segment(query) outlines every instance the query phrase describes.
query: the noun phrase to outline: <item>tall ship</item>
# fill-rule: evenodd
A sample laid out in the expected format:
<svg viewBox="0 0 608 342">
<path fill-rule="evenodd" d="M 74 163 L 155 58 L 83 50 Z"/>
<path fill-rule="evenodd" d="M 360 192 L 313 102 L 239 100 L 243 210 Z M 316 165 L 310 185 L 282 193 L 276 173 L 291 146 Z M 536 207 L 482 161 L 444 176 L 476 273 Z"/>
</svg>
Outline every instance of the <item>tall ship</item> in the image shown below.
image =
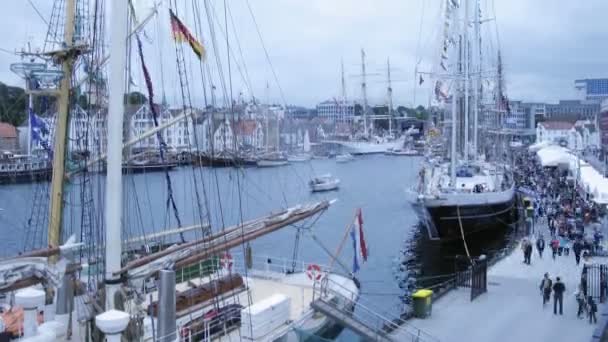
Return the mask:
<svg viewBox="0 0 608 342">
<path fill-rule="evenodd" d="M 360 266 L 346 267 L 332 254 L 330 266 L 297 261 L 298 244 L 289 259 L 255 255 L 248 242 L 291 225 L 303 225 L 309 232 L 319 215 L 328 210 L 335 201 L 327 200 L 283 206 L 268 214 L 246 219 L 243 207 L 247 205 L 241 170 L 235 170 L 235 182 L 219 184 L 216 171 L 206 174 L 193 165 L 183 172 L 183 186 L 176 186 L 179 181 L 166 167 L 160 183 L 143 176 L 123 175 L 126 148 L 133 142 L 124 140 L 125 96 L 130 86 L 127 77 L 141 72 L 146 83 L 142 86 L 155 118 L 155 126 L 136 139 L 143 139 L 155 133 L 158 138 L 158 156 L 162 164 L 168 161 L 167 148 L 154 108 L 154 90 L 162 87 L 150 77 L 142 36 L 145 23 L 155 19 L 170 28 L 177 58 L 177 75 L 180 79 L 184 120 L 191 120 L 189 86 L 185 79 L 190 74 L 185 56 L 192 54 L 204 65 L 205 48 L 198 40 L 201 30 L 191 31 L 178 15 L 190 7 L 171 5 L 162 8 L 157 4 L 144 16 L 138 17 L 138 8 L 123 0 L 101 1 L 91 4 L 83 0 L 56 0 L 49 22 L 49 42 L 54 43 L 36 56 L 62 75 L 45 93 L 39 92 L 37 96 L 54 96 L 58 104 L 53 152 L 52 183 L 33 200 L 32 216 L 28 221 L 25 243 L 21 252 L 0 260 L 0 302 L 4 324 L 0 328 L 1 335 L 33 341 L 232 341 L 297 341 L 340 329 L 332 319 L 314 310 L 313 301 L 320 300 L 352 313 L 358 299 L 360 285 L 354 275 Z M 66 169 L 66 146 L 70 140 L 67 128 L 73 107 L 74 85 L 84 78 L 83 84 L 97 82 L 109 91 L 96 105 L 107 107 L 107 148 L 99 157 L 83 156 L 86 167 L 73 174 Z M 367 260 L 360 209 L 349 226 L 355 249 Z M 154 205 L 150 196 L 137 196 L 135 177 L 144 180 L 139 189 L 157 189 L 166 199 Z M 192 215 L 185 214 L 176 192 L 181 188 L 192 199 Z M 230 190 L 237 195 L 238 204 L 224 211 L 220 208 Z M 108 175 L 90 175 L 88 165 L 105 162 Z M 193 7 L 194 18 L 200 18 L 209 8 Z M 208 49 L 216 54 L 223 46 L 213 40 Z M 106 52 L 105 28 L 109 28 L 109 44 Z M 67 186 L 65 180 L 69 174 L 74 187 Z M 341 265 L 342 271 L 333 270 L 334 261 Z M 157 225 L 150 216 L 164 217 Z M 132 56 L 141 69 L 136 68 L 128 56 Z M 199 148 L 194 140 L 191 153 Z"/>
<path fill-rule="evenodd" d="M 442 10 L 444 21 L 438 65 L 429 73 L 420 73 L 420 82 L 430 76 L 435 80 L 431 83 L 433 102 L 445 112 L 442 131 L 451 133 L 446 138 L 449 156 L 427 157 L 420 171 L 414 204 L 420 218 L 427 228 L 429 238 L 446 241 L 464 238 L 469 235 L 499 229 L 513 222 L 515 199 L 514 182 L 509 166 L 479 152 L 480 119 L 504 111 L 505 98 L 503 91 L 500 61 L 494 70 L 489 71 L 482 68 L 482 52 L 485 47 L 480 34 L 480 24 L 487 21 L 482 18 L 479 1 L 475 0 L 473 7 L 470 0 L 459 2 L 447 0 L 443 2 Z M 489 97 L 493 98 L 487 103 L 483 102 Z M 483 95 L 492 91 L 493 96 Z M 498 83 L 493 87 L 484 85 Z"/>
<path fill-rule="evenodd" d="M 375 134 L 373 122 L 369 115 L 369 107 L 367 97 L 367 87 L 366 56 L 365 51 L 361 48 L 361 88 L 361 92 L 363 101 L 362 110 L 362 125 L 361 129 L 357 130 L 346 140 L 341 139 L 337 140 L 326 140 L 325 143 L 337 144 L 346 152 L 355 155 L 378 154 L 403 146 L 404 138 L 395 138 L 392 127 L 393 119 L 393 109 L 390 65 L 390 61 L 387 60 L 387 99 L 388 115 L 384 117 L 388 120 L 388 134 L 380 135 Z M 343 109 L 346 99 L 344 68 L 342 65 L 342 97 L 338 106 Z"/>
</svg>

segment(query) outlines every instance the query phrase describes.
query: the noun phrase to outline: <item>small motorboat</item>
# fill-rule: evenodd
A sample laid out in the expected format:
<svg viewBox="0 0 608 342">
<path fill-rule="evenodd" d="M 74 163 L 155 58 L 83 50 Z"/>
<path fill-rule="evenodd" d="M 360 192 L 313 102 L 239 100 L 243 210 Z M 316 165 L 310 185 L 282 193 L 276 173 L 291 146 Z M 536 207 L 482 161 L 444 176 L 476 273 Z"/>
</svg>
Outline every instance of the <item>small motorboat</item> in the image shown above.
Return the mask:
<svg viewBox="0 0 608 342">
<path fill-rule="evenodd" d="M 354 156 L 349 153 L 344 153 L 336 156 L 336 162 L 341 163 L 345 163 L 354 160 Z"/>
<path fill-rule="evenodd" d="M 312 192 L 317 192 L 337 190 L 339 188 L 340 180 L 336 178 L 329 174 L 313 178 L 309 183 Z"/>
</svg>

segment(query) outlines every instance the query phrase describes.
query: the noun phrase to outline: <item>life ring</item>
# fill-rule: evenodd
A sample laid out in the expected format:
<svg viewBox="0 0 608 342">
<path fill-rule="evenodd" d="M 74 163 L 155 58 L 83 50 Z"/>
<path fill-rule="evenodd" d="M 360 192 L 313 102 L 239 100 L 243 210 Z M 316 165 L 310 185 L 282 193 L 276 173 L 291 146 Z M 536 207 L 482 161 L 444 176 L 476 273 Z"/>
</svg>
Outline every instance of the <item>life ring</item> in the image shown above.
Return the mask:
<svg viewBox="0 0 608 342">
<path fill-rule="evenodd" d="M 233 263 L 233 259 L 230 253 L 229 252 L 225 252 L 221 257 L 220 260 L 221 266 L 225 269 L 231 270 Z"/>
<path fill-rule="evenodd" d="M 307 268 L 306 273 L 309 279 L 317 281 L 321 279 L 322 277 L 322 272 L 320 266 L 316 264 L 309 264 Z"/>
</svg>

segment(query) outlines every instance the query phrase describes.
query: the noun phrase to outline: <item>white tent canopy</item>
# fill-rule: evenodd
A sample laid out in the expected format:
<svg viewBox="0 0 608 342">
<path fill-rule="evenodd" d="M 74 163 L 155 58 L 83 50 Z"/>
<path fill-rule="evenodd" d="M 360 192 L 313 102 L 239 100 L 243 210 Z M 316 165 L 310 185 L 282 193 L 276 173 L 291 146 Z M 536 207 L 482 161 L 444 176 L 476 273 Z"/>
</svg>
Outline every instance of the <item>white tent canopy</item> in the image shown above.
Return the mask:
<svg viewBox="0 0 608 342">
<path fill-rule="evenodd" d="M 575 178 L 579 180 L 581 186 L 585 192 L 593 196 L 593 201 L 599 204 L 608 204 L 608 178 L 606 178 L 599 172 L 589 164 L 582 159 L 579 161 L 579 157 L 571 153 L 568 149 L 553 145 L 548 145 L 542 146 L 541 143 L 530 146 L 530 151 L 535 151 L 540 162 L 543 167 L 550 166 L 554 167 L 560 165 L 566 165 Z M 578 174 L 580 169 L 580 175 Z"/>
</svg>

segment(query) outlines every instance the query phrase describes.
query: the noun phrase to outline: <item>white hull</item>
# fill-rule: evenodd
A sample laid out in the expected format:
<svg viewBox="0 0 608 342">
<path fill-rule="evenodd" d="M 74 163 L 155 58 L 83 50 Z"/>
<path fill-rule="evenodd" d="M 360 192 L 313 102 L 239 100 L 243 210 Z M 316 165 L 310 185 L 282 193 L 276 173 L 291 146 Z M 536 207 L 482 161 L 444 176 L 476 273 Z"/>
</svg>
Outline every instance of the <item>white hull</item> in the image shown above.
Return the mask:
<svg viewBox="0 0 608 342">
<path fill-rule="evenodd" d="M 257 166 L 260 167 L 275 167 L 288 165 L 289 161 L 287 160 L 267 160 L 263 159 L 258 161 L 257 162 Z"/>
<path fill-rule="evenodd" d="M 418 151 L 413 150 L 397 151 L 394 150 L 390 151 L 386 151 L 385 153 L 386 155 L 399 156 L 418 156 L 420 155 Z"/>
<path fill-rule="evenodd" d="M 336 190 L 339 188 L 340 180 L 335 179 L 337 180 L 333 181 L 332 181 L 324 183 L 315 184 L 311 184 L 311 191 L 314 192 L 319 192 Z"/>
<path fill-rule="evenodd" d="M 400 139 L 388 141 L 375 137 L 375 141 L 338 141 L 340 140 L 332 141 L 325 141 L 328 143 L 332 143 L 340 145 L 348 152 L 354 155 L 373 154 L 383 153 L 390 149 L 397 148 L 403 146 L 404 140 Z"/>
<path fill-rule="evenodd" d="M 512 185 L 510 188 L 503 191 L 496 191 L 481 193 L 442 193 L 437 196 L 428 196 L 420 195 L 419 200 L 423 202 L 426 207 L 435 208 L 445 206 L 478 206 L 498 204 L 510 201 L 514 197 L 515 193 L 514 187 Z"/>
</svg>

